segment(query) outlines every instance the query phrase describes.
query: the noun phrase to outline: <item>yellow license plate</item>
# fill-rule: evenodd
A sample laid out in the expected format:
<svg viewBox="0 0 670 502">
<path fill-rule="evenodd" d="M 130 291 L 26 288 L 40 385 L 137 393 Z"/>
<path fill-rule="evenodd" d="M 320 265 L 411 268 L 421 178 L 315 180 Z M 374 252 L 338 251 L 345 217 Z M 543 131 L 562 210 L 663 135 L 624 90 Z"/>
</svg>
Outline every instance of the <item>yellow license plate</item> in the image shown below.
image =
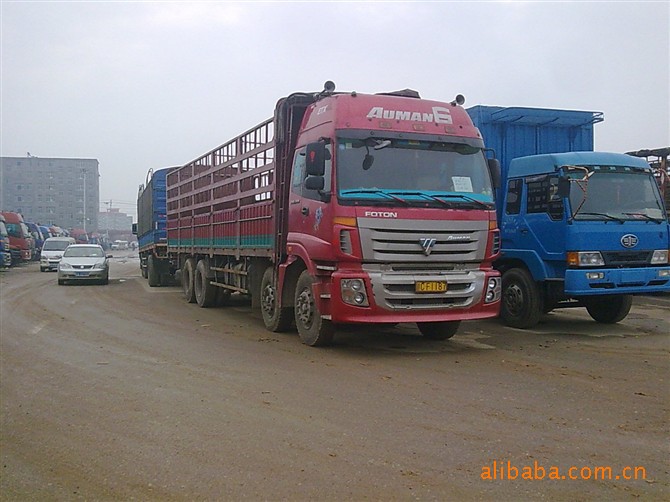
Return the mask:
<svg viewBox="0 0 670 502">
<path fill-rule="evenodd" d="M 415 293 L 439 293 L 447 291 L 447 282 L 443 281 L 416 281 L 415 284 Z"/>
</svg>

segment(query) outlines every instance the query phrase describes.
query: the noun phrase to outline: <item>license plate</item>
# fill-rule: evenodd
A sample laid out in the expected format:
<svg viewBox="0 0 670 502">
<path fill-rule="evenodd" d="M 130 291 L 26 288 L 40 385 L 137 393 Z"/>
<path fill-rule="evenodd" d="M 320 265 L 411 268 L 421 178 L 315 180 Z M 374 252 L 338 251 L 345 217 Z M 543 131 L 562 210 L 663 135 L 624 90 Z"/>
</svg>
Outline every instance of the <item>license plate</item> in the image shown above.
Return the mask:
<svg viewBox="0 0 670 502">
<path fill-rule="evenodd" d="M 78 276 L 88 276 L 89 274 L 89 272 L 75 272 L 75 275 Z"/>
<path fill-rule="evenodd" d="M 415 293 L 441 293 L 447 291 L 447 281 L 416 281 L 415 284 Z"/>
</svg>

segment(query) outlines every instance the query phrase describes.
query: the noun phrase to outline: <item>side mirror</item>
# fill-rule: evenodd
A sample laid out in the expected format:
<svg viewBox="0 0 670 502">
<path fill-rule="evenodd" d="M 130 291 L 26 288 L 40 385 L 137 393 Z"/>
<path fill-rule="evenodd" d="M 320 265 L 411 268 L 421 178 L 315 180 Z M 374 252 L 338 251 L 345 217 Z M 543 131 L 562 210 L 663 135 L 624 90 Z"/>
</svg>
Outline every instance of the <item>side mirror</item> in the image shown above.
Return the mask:
<svg viewBox="0 0 670 502">
<path fill-rule="evenodd" d="M 325 142 L 317 142 L 315 143 L 311 143 L 306 146 L 306 171 L 309 176 L 323 176 L 325 173 L 326 147 Z"/>
<path fill-rule="evenodd" d="M 133 235 L 137 235 L 137 223 L 133 223 L 132 226 L 132 233 Z"/>
<path fill-rule="evenodd" d="M 569 179 L 565 177 L 561 177 L 558 181 L 558 196 L 562 198 L 568 197 L 570 193 L 570 181 Z"/>
<path fill-rule="evenodd" d="M 305 180 L 304 185 L 307 190 L 315 190 L 320 191 L 324 189 L 325 185 L 325 178 L 322 176 L 308 176 Z"/>
<path fill-rule="evenodd" d="M 496 159 L 487 159 L 488 168 L 490 173 L 494 189 L 497 189 L 501 187 L 501 169 L 500 162 Z"/>
</svg>

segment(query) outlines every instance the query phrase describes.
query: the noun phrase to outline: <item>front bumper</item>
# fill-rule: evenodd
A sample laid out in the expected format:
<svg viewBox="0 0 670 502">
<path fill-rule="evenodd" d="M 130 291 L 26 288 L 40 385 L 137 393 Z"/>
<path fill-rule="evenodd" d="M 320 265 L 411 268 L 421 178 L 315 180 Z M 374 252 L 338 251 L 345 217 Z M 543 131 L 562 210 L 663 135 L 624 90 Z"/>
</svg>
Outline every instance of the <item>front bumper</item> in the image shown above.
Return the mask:
<svg viewBox="0 0 670 502">
<path fill-rule="evenodd" d="M 99 280 L 104 279 L 108 277 L 108 270 L 103 269 L 77 270 L 62 270 L 58 269 L 58 280 L 77 281 L 88 281 Z"/>
<path fill-rule="evenodd" d="M 334 323 L 369 323 L 435 322 L 484 319 L 498 316 L 500 308 L 499 298 L 489 303 L 484 302 L 486 284 L 490 278 L 499 278 L 500 274 L 496 271 L 469 270 L 450 275 L 409 273 L 401 274 L 367 270 L 338 270 L 332 274 L 331 279 L 315 283 L 315 295 L 320 301 L 322 315 Z M 356 306 L 343 302 L 340 285 L 342 280 L 360 278 L 364 280 L 369 306 Z M 445 293 L 413 293 L 414 283 L 418 280 L 446 280 L 449 286 Z"/>
<path fill-rule="evenodd" d="M 609 269 L 566 269 L 564 289 L 567 295 L 576 296 L 611 294 L 624 294 L 647 293 L 670 291 L 670 266 L 652 267 Z"/>
</svg>

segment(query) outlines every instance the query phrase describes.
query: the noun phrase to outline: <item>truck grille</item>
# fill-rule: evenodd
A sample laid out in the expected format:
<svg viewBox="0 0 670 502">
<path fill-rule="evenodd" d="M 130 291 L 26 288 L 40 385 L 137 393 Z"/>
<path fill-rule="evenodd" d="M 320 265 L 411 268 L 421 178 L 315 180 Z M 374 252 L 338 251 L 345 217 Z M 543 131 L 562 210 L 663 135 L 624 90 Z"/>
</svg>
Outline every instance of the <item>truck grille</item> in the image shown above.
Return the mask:
<svg viewBox="0 0 670 502">
<path fill-rule="evenodd" d="M 605 266 L 622 268 L 627 267 L 634 267 L 650 265 L 652 251 L 607 251 L 602 253 L 603 259 L 605 263 Z"/>
<path fill-rule="evenodd" d="M 488 230 L 488 221 L 401 220 L 394 220 L 374 218 L 359 218 L 358 222 L 364 261 L 387 262 L 445 263 L 480 262 L 484 259 Z"/>
</svg>

